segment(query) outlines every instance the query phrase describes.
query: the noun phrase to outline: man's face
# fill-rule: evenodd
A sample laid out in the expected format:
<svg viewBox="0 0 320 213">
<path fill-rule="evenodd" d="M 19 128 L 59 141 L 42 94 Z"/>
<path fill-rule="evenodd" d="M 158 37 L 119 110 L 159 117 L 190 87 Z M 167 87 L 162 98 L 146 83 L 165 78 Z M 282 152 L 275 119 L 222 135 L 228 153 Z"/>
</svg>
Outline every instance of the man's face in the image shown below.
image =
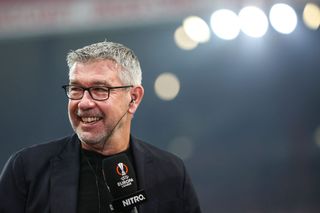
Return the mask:
<svg viewBox="0 0 320 213">
<path fill-rule="evenodd" d="M 99 101 L 93 100 L 88 91 L 84 91 L 84 97 L 80 100 L 69 100 L 68 109 L 69 119 L 74 130 L 82 142 L 93 145 L 103 144 L 108 140 L 110 135 L 112 135 L 127 131 L 130 127 L 129 123 L 130 123 L 127 112 L 129 103 L 131 98 L 128 89 L 118 89 L 110 91 L 110 95 L 108 99 L 103 101 Z M 69 76 L 70 84 L 84 87 L 101 86 L 123 86 L 123 85 L 118 76 L 118 72 L 120 71 L 121 67 L 111 60 L 97 60 L 84 63 L 76 62 L 70 70 Z"/>
</svg>

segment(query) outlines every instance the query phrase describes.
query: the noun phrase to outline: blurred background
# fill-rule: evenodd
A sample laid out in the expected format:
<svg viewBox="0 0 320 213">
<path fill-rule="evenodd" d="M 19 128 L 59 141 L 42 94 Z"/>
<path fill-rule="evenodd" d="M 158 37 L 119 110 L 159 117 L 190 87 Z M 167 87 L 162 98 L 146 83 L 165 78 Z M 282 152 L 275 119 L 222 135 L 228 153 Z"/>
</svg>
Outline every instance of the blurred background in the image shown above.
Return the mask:
<svg viewBox="0 0 320 213">
<path fill-rule="evenodd" d="M 218 212 L 223 213 L 239 212 L 250 213 L 310 213 L 320 212 L 320 35 L 319 29 L 320 17 L 319 0 L 311 2 L 300 0 L 290 1 L 244 0 L 218 1 L 210 0 L 134 0 L 94 0 L 88 1 L 64 0 L 0 0 L 0 40 L 1 82 L 0 86 L 2 121 L 0 125 L 1 141 L 0 170 L 12 153 L 24 147 L 67 135 L 72 134 L 67 115 L 67 99 L 60 85 L 68 83 L 68 71 L 65 58 L 68 51 L 96 42 L 107 40 L 123 43 L 134 50 L 140 59 L 143 72 L 143 84 L 145 88 L 145 98 L 134 119 L 132 134 L 161 148 L 177 154 L 183 159 L 193 180 L 204 213 Z"/>
</svg>

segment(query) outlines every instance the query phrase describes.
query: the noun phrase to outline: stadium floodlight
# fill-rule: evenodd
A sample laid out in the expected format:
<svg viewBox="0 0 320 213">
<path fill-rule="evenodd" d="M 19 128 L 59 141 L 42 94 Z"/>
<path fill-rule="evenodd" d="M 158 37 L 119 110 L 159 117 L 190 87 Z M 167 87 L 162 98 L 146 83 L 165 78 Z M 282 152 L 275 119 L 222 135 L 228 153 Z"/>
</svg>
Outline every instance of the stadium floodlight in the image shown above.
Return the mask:
<svg viewBox="0 0 320 213">
<path fill-rule="evenodd" d="M 279 3 L 281 4 L 277 4 L 273 5 L 270 11 L 269 16 L 270 22 L 273 28 L 280 33 L 284 34 L 288 34 L 292 33 L 295 29 L 297 25 L 297 17 L 296 13 L 292 7 L 286 4 L 285 4 Z"/>
<path fill-rule="evenodd" d="M 251 6 L 249 6 L 244 8 L 239 12 L 239 16 L 241 29 L 242 32 L 251 37 L 258 38 L 264 36 L 267 31 L 269 25 L 267 16 L 265 14 L 262 10 L 257 7 Z"/>
<path fill-rule="evenodd" d="M 219 38 L 227 40 L 231 40 L 236 38 L 239 35 L 240 31 L 240 26 L 239 17 L 233 11 L 225 9 L 221 9 L 214 12 L 211 16 L 210 23 L 212 30 Z"/>
</svg>

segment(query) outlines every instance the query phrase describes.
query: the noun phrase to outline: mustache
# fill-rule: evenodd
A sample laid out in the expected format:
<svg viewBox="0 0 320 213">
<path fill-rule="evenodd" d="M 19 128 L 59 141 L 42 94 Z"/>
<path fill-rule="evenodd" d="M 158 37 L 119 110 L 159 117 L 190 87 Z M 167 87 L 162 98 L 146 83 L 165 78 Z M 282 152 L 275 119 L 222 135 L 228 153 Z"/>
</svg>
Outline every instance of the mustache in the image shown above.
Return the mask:
<svg viewBox="0 0 320 213">
<path fill-rule="evenodd" d="M 85 110 L 87 111 L 79 110 L 79 109 L 76 111 L 76 115 L 80 117 L 103 117 L 103 115 L 100 111 L 94 110 Z"/>
</svg>

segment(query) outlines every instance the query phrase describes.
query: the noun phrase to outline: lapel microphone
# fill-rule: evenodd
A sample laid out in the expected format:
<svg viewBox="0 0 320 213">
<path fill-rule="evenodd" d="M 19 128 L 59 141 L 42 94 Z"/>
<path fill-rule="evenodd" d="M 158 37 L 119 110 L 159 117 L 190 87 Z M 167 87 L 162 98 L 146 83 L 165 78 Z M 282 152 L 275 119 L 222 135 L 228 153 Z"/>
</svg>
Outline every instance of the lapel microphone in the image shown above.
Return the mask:
<svg viewBox="0 0 320 213">
<path fill-rule="evenodd" d="M 142 190 L 138 190 L 138 186 L 134 168 L 130 161 L 128 157 L 125 153 L 121 153 L 107 158 L 102 161 L 102 168 L 104 179 L 106 183 L 113 198 L 110 208 L 113 212 L 138 212 L 136 206 L 146 201 L 147 200 L 146 193 Z"/>
</svg>

